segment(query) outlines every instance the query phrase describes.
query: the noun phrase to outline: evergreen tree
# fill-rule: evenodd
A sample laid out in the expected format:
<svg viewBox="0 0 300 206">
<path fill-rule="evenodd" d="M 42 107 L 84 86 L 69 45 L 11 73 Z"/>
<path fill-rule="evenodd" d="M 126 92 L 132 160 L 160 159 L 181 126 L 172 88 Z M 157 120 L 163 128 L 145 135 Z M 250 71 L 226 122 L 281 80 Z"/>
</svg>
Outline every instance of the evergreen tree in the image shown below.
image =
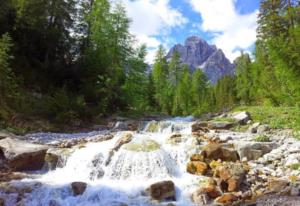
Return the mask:
<svg viewBox="0 0 300 206">
<path fill-rule="evenodd" d="M 147 108 L 149 104 L 148 99 L 148 92 L 147 94 L 148 87 L 147 66 L 145 62 L 146 50 L 146 46 L 142 45 L 139 49 L 137 53 L 137 56 L 133 57 L 132 58 L 129 62 L 129 64 L 126 81 L 124 87 L 124 88 L 126 95 L 126 99 L 131 108 L 140 111 L 145 110 L 145 108 Z"/>
<path fill-rule="evenodd" d="M 17 96 L 17 85 L 16 81 L 15 76 L 11 69 L 10 64 L 12 58 L 11 53 L 11 49 L 12 45 L 10 36 L 8 34 L 4 34 L 0 39 L 0 98 L 0 107 L 6 107 L 9 105 L 11 105 Z"/>
<path fill-rule="evenodd" d="M 210 91 L 208 79 L 202 71 L 201 69 L 198 69 L 193 73 L 191 83 L 191 89 L 190 87 L 191 92 L 192 104 L 194 109 L 194 113 L 199 114 L 203 112 L 208 111 L 208 108 L 211 104 L 209 94 L 209 89 Z"/>
<path fill-rule="evenodd" d="M 237 96 L 243 104 L 249 104 L 251 99 L 250 95 L 251 95 L 250 91 L 252 87 L 251 72 L 251 63 L 250 56 L 247 54 L 242 53 L 240 57 L 239 57 L 235 60 L 236 70 L 236 86 Z"/>
<path fill-rule="evenodd" d="M 166 58 L 166 53 L 163 47 L 160 45 L 156 54 L 156 55 L 153 67 L 152 76 L 154 84 L 155 92 L 155 98 L 156 102 L 159 107 L 158 109 L 165 112 L 167 112 L 171 109 L 169 109 L 170 99 L 168 99 L 168 85 L 169 87 L 167 76 L 168 78 L 168 64 Z"/>
</svg>

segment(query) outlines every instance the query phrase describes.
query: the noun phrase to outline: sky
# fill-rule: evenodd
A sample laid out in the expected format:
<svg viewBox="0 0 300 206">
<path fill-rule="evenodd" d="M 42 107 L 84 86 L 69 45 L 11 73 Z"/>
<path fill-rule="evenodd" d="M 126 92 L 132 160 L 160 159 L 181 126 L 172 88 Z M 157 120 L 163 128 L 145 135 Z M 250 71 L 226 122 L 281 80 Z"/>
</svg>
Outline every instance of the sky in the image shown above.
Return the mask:
<svg viewBox="0 0 300 206">
<path fill-rule="evenodd" d="M 148 63 L 153 63 L 156 50 L 161 43 L 167 50 L 177 43 L 183 44 L 186 38 L 193 35 L 197 35 L 205 40 L 210 44 L 213 44 L 224 51 L 225 55 L 232 61 L 239 55 L 241 50 L 251 53 L 253 49 L 256 38 L 257 17 L 259 5 L 259 0 L 123 0 L 129 18 L 131 19 L 130 32 L 135 35 L 139 43 L 143 43 L 147 44 L 147 48 L 148 54 L 146 59 Z"/>
</svg>

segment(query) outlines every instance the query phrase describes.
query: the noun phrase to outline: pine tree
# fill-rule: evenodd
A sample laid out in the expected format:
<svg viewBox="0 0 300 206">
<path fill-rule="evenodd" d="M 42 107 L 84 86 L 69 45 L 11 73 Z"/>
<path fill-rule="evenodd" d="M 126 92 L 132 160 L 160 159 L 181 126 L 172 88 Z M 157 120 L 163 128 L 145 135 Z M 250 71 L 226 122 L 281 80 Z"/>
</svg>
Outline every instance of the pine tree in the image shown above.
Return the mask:
<svg viewBox="0 0 300 206">
<path fill-rule="evenodd" d="M 156 55 L 153 67 L 152 76 L 154 84 L 155 92 L 155 98 L 156 102 L 159 107 L 158 109 L 164 112 L 168 112 L 170 110 L 169 108 L 170 100 L 168 97 L 168 85 L 169 87 L 167 76 L 168 78 L 168 64 L 166 58 L 166 53 L 163 47 L 163 46 L 160 45 L 156 54 Z"/>
<path fill-rule="evenodd" d="M 11 69 L 10 64 L 12 58 L 11 53 L 11 49 L 12 45 L 10 36 L 7 34 L 5 34 L 1 37 L 0 42 L 0 98 L 0 107 L 7 106 L 13 102 L 17 96 L 17 85 L 16 80 L 14 74 Z"/>
<path fill-rule="evenodd" d="M 246 104 L 246 105 L 250 103 L 251 99 L 250 95 L 251 95 L 250 91 L 252 87 L 251 72 L 251 62 L 250 57 L 248 54 L 244 54 L 242 51 L 240 58 L 239 56 L 235 61 L 236 69 L 236 85 L 237 97 L 240 99 L 241 103 Z"/>
</svg>

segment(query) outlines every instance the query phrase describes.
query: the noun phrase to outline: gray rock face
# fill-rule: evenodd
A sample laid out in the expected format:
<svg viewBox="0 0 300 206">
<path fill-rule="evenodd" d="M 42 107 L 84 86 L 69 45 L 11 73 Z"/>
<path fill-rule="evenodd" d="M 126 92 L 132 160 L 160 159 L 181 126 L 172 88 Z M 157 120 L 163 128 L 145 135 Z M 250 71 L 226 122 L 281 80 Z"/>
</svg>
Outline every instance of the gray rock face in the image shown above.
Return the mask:
<svg viewBox="0 0 300 206">
<path fill-rule="evenodd" d="M 226 75 L 233 75 L 235 66 L 226 58 L 222 50 L 218 49 L 214 45 L 210 45 L 204 40 L 196 36 L 192 36 L 187 38 L 184 45 L 178 44 L 173 47 L 169 52 L 167 58 L 169 61 L 176 50 L 180 55 L 182 63 L 186 64 L 190 67 L 191 71 L 195 71 L 197 69 L 201 69 L 206 75 L 213 84 L 217 82 L 217 80 Z"/>
</svg>

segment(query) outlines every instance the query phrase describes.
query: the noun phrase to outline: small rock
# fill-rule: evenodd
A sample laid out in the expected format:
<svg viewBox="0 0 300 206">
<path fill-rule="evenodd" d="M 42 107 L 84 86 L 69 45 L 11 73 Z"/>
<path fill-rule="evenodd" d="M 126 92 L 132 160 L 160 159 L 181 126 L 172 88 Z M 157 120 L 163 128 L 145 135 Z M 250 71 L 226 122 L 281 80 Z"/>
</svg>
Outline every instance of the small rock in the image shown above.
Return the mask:
<svg viewBox="0 0 300 206">
<path fill-rule="evenodd" d="M 248 132 L 251 133 L 257 133 L 257 128 L 259 127 L 260 123 L 258 122 L 253 124 L 248 128 Z"/>
<path fill-rule="evenodd" d="M 215 199 L 215 204 L 220 205 L 226 206 L 230 206 L 233 205 L 234 202 L 238 200 L 238 197 L 235 195 L 231 193 L 226 193 L 221 196 Z"/>
<path fill-rule="evenodd" d="M 192 201 L 198 205 L 206 205 L 208 204 L 210 199 L 207 194 L 206 194 L 199 190 L 196 190 L 196 191 L 192 193 Z"/>
<path fill-rule="evenodd" d="M 162 181 L 160 182 L 155 183 L 151 185 L 150 186 L 150 187 L 146 189 L 146 192 L 150 195 L 152 199 L 160 201 L 165 200 L 171 200 L 175 201 L 176 200 L 175 187 L 174 183 L 171 181 Z"/>
<path fill-rule="evenodd" d="M 257 131 L 258 134 L 261 134 L 270 130 L 269 126 L 265 124 L 266 125 L 262 125 L 258 126 Z"/>
<path fill-rule="evenodd" d="M 204 161 L 204 157 L 200 154 L 193 154 L 190 158 L 191 161 Z"/>
<path fill-rule="evenodd" d="M 84 182 L 73 182 L 72 184 L 71 182 L 71 186 L 74 196 L 82 195 L 85 191 L 87 186 L 88 185 Z"/>
<path fill-rule="evenodd" d="M 246 124 L 250 119 L 251 121 L 251 117 L 249 113 L 245 111 L 241 112 L 240 112 L 233 114 L 233 118 L 240 124 Z"/>
<path fill-rule="evenodd" d="M 212 184 L 208 185 L 207 185 L 200 188 L 200 192 L 201 192 L 208 195 L 208 197 L 213 198 L 211 199 L 216 199 L 214 198 L 221 196 L 221 192 L 217 187 L 216 185 L 210 185 Z"/>
<path fill-rule="evenodd" d="M 192 127 L 192 132 L 197 132 L 202 131 L 206 132 L 207 131 L 208 123 L 206 122 L 197 122 L 193 124 Z"/>
<path fill-rule="evenodd" d="M 192 174 L 200 175 L 204 175 L 207 171 L 208 167 L 206 163 L 199 161 L 190 161 L 187 165 L 187 172 L 188 172 Z"/>
</svg>

